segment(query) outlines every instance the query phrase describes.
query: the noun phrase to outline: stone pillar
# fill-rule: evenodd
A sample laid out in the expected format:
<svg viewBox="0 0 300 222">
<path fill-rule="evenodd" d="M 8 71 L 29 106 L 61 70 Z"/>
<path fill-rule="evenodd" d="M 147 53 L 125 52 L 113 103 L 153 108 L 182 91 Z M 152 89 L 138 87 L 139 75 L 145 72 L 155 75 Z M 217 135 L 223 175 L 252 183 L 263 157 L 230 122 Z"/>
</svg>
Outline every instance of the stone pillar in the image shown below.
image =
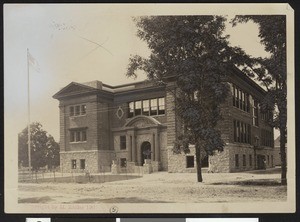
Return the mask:
<svg viewBox="0 0 300 222">
<path fill-rule="evenodd" d="M 126 146 L 128 150 L 128 153 L 127 162 L 131 162 L 132 160 L 132 148 L 131 144 L 132 146 L 131 142 L 131 138 L 129 137 L 132 137 L 128 134 L 126 134 Z"/>
<path fill-rule="evenodd" d="M 135 162 L 137 161 L 136 155 L 137 151 L 136 146 L 136 137 L 134 132 L 131 137 L 132 139 L 132 161 Z"/>
<path fill-rule="evenodd" d="M 154 138 L 155 134 L 152 133 L 151 136 L 151 142 L 150 140 L 151 146 L 151 160 L 154 161 L 155 151 L 155 146 L 154 141 L 155 139 Z"/>
<path fill-rule="evenodd" d="M 159 163 L 160 159 L 160 149 L 159 138 L 159 134 L 158 129 L 155 134 L 155 161 L 158 161 Z"/>
</svg>

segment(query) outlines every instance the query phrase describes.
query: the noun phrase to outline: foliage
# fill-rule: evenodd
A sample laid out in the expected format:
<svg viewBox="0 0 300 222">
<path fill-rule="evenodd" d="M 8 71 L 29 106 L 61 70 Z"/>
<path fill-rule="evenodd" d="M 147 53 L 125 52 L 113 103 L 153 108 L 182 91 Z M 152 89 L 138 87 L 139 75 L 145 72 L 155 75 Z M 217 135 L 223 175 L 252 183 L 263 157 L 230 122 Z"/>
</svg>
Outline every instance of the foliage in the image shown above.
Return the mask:
<svg viewBox="0 0 300 222">
<path fill-rule="evenodd" d="M 255 58 L 251 68 L 253 72 L 253 76 L 255 75 L 257 80 L 259 81 L 267 88 L 268 92 L 262 102 L 261 107 L 263 111 L 272 110 L 274 114 L 274 118 L 271 122 L 274 126 L 280 130 L 280 147 L 281 157 L 282 177 L 281 179 L 284 186 L 286 183 L 286 157 L 285 146 L 287 139 L 287 85 L 286 81 L 287 77 L 286 56 L 286 19 L 284 15 L 274 15 L 270 16 L 264 15 L 250 15 L 246 16 L 237 16 L 231 21 L 234 26 L 238 23 L 245 23 L 251 20 L 259 26 L 259 36 L 263 45 L 265 46 L 265 50 L 272 55 L 268 58 Z"/>
<path fill-rule="evenodd" d="M 59 143 L 55 142 L 54 138 L 50 135 L 43 129 L 41 124 L 37 122 L 30 124 L 31 144 L 31 161 L 32 169 L 37 170 L 41 167 L 43 167 L 47 165 L 50 169 L 54 167 L 59 166 Z M 28 126 L 19 133 L 18 138 L 18 155 L 19 153 L 18 160 L 19 166 L 28 166 Z"/>
<path fill-rule="evenodd" d="M 176 98 L 176 115 L 183 121 L 183 128 L 182 133 L 175 142 L 174 147 L 174 151 L 179 153 L 183 148 L 184 152 L 189 152 L 188 147 L 189 142 L 195 144 L 198 177 L 198 181 L 202 182 L 201 169 L 201 158 L 205 152 L 211 156 L 215 150 L 222 151 L 224 144 L 221 138 L 217 125 L 222 118 L 220 110 L 220 106 L 225 100 L 229 91 L 229 87 L 225 80 L 227 75 L 231 72 L 233 65 L 251 64 L 254 62 L 239 47 L 230 47 L 228 41 L 228 37 L 223 34 L 226 19 L 221 16 L 149 16 L 135 19 L 138 29 L 138 37 L 147 42 L 151 54 L 149 58 L 145 58 L 135 55 L 130 58 L 127 76 L 132 77 L 136 77 L 136 70 L 143 70 L 147 75 L 148 79 L 157 84 L 164 85 L 168 85 L 168 78 L 174 78 L 178 89 L 174 94 Z"/>
</svg>

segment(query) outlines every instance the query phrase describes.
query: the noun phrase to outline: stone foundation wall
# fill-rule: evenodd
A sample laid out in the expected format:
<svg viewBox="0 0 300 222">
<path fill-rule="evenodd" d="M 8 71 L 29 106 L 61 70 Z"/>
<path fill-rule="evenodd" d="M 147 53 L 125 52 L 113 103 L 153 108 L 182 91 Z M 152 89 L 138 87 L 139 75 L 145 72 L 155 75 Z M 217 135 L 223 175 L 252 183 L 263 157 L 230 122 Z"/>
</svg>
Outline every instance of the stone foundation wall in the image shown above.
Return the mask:
<svg viewBox="0 0 300 222">
<path fill-rule="evenodd" d="M 228 147 L 224 147 L 224 150 L 221 152 L 214 152 L 216 153 L 212 156 L 209 156 L 209 168 L 208 172 L 214 173 L 225 172 L 230 172 L 230 151 Z"/>
<path fill-rule="evenodd" d="M 70 151 L 68 152 L 61 152 L 60 155 L 60 163 L 61 171 L 64 173 L 70 173 L 72 172 L 77 173 L 89 171 L 91 173 L 97 173 L 99 172 L 98 165 L 98 151 Z M 85 159 L 85 169 L 80 169 L 80 159 Z M 76 160 L 76 169 L 72 169 L 72 160 Z"/>
<path fill-rule="evenodd" d="M 185 154 L 183 153 L 177 154 L 173 153 L 172 148 L 174 147 L 168 146 L 168 172 L 171 173 L 179 172 L 186 173 L 192 173 L 196 172 L 196 166 L 195 153 L 195 149 L 194 147 L 190 147 L 190 152 L 189 154 Z M 193 155 L 194 157 L 194 167 L 192 168 L 187 168 L 186 161 L 186 156 L 190 156 L 188 155 Z"/>
</svg>

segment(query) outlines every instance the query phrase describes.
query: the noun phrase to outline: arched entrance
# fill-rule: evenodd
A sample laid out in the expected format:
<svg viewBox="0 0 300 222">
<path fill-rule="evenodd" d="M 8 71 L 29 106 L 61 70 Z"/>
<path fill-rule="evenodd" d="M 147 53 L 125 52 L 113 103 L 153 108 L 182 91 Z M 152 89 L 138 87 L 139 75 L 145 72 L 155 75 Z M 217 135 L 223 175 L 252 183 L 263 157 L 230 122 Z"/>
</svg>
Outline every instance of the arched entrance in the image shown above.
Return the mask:
<svg viewBox="0 0 300 222">
<path fill-rule="evenodd" d="M 146 141 L 142 143 L 141 146 L 141 160 L 142 160 L 141 164 L 143 165 L 145 163 L 145 159 L 151 159 L 151 146 L 150 142 Z"/>
</svg>

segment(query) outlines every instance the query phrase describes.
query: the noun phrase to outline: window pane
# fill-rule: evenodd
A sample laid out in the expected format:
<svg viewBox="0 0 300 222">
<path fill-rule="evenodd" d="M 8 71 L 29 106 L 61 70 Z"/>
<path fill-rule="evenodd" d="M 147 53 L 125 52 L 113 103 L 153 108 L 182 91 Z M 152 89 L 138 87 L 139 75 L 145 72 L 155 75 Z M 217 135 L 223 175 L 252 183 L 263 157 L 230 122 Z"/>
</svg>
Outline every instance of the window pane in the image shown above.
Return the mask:
<svg viewBox="0 0 300 222">
<path fill-rule="evenodd" d="M 71 131 L 70 134 L 70 142 L 74 142 L 75 140 L 75 132 Z"/>
<path fill-rule="evenodd" d="M 148 117 L 149 113 L 149 100 L 143 100 L 143 115 L 147 115 Z"/>
<path fill-rule="evenodd" d="M 120 148 L 121 150 L 125 150 L 126 148 L 126 136 L 120 136 Z"/>
<path fill-rule="evenodd" d="M 82 105 L 81 108 L 81 115 L 85 115 L 86 113 L 86 105 Z"/>
<path fill-rule="evenodd" d="M 74 116 L 74 107 L 72 105 L 70 108 L 70 116 Z"/>
<path fill-rule="evenodd" d="M 80 141 L 80 132 L 78 132 L 80 131 L 76 132 L 76 142 Z"/>
<path fill-rule="evenodd" d="M 80 115 L 80 106 L 75 106 L 75 114 L 76 116 Z"/>
<path fill-rule="evenodd" d="M 85 131 L 80 132 L 82 133 L 82 141 L 87 141 L 86 131 Z"/>
<path fill-rule="evenodd" d="M 165 114 L 165 98 L 159 98 L 158 100 L 158 104 L 159 108 L 158 113 L 160 115 Z"/>
<path fill-rule="evenodd" d="M 150 115 L 157 115 L 157 99 L 152 99 L 151 98 L 150 103 L 151 108 Z"/>
<path fill-rule="evenodd" d="M 194 168 L 194 156 L 186 156 L 186 168 Z"/>
<path fill-rule="evenodd" d="M 72 169 L 76 169 L 76 160 L 71 160 L 71 167 Z"/>
<path fill-rule="evenodd" d="M 128 117 L 130 118 L 134 116 L 134 102 L 130 102 L 129 104 Z"/>
<path fill-rule="evenodd" d="M 124 168 L 128 165 L 127 164 L 126 158 L 120 158 L 120 165 L 123 169 Z"/>
<path fill-rule="evenodd" d="M 80 169 L 85 169 L 85 159 L 81 159 L 80 162 Z"/>
<path fill-rule="evenodd" d="M 141 101 L 136 101 L 135 104 L 135 115 L 141 115 Z"/>
</svg>

